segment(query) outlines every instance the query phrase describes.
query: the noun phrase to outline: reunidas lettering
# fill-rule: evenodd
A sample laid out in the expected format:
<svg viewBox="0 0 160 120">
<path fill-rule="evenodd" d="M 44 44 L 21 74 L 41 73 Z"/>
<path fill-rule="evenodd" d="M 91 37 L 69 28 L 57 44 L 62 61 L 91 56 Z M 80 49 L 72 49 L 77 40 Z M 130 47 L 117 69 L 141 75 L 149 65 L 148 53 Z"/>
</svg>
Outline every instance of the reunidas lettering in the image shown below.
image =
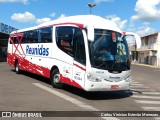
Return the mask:
<svg viewBox="0 0 160 120">
<path fill-rule="evenodd" d="M 33 47 L 29 47 L 29 45 L 27 45 L 26 48 L 26 54 L 36 55 L 47 56 L 49 55 L 49 48 L 46 48 L 42 46 L 44 45 L 39 46 L 39 44 L 37 48 Z"/>
</svg>

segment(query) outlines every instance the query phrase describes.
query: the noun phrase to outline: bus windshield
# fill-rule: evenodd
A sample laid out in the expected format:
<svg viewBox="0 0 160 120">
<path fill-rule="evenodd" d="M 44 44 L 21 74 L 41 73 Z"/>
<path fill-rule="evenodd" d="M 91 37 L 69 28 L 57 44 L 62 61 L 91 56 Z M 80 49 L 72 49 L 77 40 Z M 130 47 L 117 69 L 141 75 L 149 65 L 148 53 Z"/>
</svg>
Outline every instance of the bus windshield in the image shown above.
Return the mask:
<svg viewBox="0 0 160 120">
<path fill-rule="evenodd" d="M 88 41 L 89 43 L 89 48 L 90 62 L 92 67 L 105 70 L 112 71 L 121 71 L 129 70 L 130 68 L 129 55 L 129 51 L 127 43 L 125 39 L 125 38 L 122 37 L 122 34 L 114 31 L 101 29 L 95 29 L 94 32 L 95 38 L 94 36 L 94 41 Z"/>
</svg>

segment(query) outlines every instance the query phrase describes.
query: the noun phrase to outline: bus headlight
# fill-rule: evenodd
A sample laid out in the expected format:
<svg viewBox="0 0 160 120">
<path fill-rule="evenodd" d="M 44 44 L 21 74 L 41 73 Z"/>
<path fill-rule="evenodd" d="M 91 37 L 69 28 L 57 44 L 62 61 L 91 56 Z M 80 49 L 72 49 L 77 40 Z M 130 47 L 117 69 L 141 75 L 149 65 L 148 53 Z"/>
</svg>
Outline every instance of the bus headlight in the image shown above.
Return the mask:
<svg viewBox="0 0 160 120">
<path fill-rule="evenodd" d="M 97 77 L 89 73 L 87 75 L 87 79 L 94 82 L 101 82 L 103 80 L 99 78 L 101 77 Z"/>
</svg>

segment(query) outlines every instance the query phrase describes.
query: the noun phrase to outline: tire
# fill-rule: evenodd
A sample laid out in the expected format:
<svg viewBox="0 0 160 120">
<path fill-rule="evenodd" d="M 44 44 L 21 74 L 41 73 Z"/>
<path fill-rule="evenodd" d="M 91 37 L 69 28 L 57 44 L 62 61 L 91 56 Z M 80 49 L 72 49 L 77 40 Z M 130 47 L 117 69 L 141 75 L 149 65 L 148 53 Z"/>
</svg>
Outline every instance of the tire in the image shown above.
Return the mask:
<svg viewBox="0 0 160 120">
<path fill-rule="evenodd" d="M 15 64 L 15 72 L 18 74 L 20 74 L 20 71 L 22 70 L 20 70 L 18 61 L 16 61 Z"/>
<path fill-rule="evenodd" d="M 59 89 L 63 87 L 63 83 L 60 82 L 60 74 L 58 70 L 59 69 L 54 69 L 51 73 L 51 78 L 50 76 L 51 83 L 54 88 L 59 88 Z"/>
</svg>

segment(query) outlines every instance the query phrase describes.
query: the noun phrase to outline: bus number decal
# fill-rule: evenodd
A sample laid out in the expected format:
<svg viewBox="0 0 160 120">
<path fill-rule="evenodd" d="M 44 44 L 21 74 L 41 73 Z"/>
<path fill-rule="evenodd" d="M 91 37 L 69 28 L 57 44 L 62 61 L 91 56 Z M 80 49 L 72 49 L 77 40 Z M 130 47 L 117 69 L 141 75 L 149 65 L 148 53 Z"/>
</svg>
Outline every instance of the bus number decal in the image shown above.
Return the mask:
<svg viewBox="0 0 160 120">
<path fill-rule="evenodd" d="M 74 76 L 74 79 L 77 80 L 82 80 L 82 78 L 78 76 Z"/>
</svg>

